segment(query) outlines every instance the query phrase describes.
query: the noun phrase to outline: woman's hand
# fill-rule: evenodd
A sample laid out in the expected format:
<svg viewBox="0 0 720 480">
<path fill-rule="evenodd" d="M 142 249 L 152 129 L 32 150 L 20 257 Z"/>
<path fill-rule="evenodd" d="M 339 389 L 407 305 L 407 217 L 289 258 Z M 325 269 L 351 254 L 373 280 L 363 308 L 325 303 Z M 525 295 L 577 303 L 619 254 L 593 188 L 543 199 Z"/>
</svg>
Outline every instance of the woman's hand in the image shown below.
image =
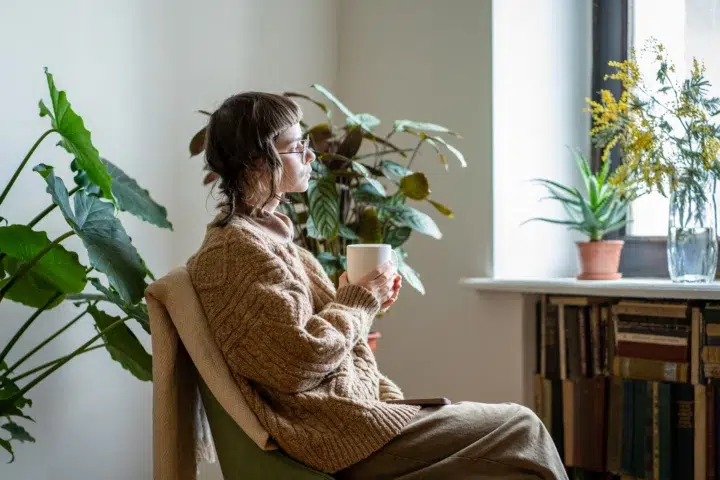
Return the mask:
<svg viewBox="0 0 720 480">
<path fill-rule="evenodd" d="M 387 310 L 396 300 L 402 283 L 402 279 L 396 272 L 393 262 L 389 261 L 379 266 L 367 275 L 358 281 L 356 285 L 361 286 L 373 293 L 379 301 L 383 311 Z M 341 288 L 349 284 L 347 276 L 347 272 L 344 272 L 339 279 L 339 287 Z"/>
</svg>

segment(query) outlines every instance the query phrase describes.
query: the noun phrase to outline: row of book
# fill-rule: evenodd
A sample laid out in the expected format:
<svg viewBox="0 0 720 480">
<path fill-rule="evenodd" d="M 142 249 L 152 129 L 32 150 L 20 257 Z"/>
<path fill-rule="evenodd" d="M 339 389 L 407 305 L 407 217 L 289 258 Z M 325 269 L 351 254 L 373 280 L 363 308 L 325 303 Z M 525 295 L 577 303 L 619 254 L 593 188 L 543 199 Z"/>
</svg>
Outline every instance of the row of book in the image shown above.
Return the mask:
<svg viewBox="0 0 720 480">
<path fill-rule="evenodd" d="M 699 384 L 720 384 L 720 305 L 709 305 L 672 302 L 656 302 L 579 297 L 550 297 L 539 303 L 537 330 L 538 343 L 535 372 L 548 379 L 576 379 L 611 375 L 630 379 Z"/>
<path fill-rule="evenodd" d="M 534 384 L 534 408 L 552 436 L 572 478 L 595 479 L 720 479 L 720 470 L 717 466 L 720 446 L 716 421 L 720 419 L 720 372 L 720 305 L 696 302 L 674 302 L 586 297 L 547 296 L 538 303 L 536 374 Z"/>
<path fill-rule="evenodd" d="M 535 380 L 535 410 L 550 433 L 566 466 L 577 474 L 592 472 L 605 475 L 591 478 L 610 478 L 615 475 L 627 478 L 668 480 L 717 479 L 720 471 L 717 467 L 720 445 L 718 422 L 720 421 L 720 386 L 634 380 L 601 376 L 576 380 L 549 380 L 536 375 Z"/>
</svg>

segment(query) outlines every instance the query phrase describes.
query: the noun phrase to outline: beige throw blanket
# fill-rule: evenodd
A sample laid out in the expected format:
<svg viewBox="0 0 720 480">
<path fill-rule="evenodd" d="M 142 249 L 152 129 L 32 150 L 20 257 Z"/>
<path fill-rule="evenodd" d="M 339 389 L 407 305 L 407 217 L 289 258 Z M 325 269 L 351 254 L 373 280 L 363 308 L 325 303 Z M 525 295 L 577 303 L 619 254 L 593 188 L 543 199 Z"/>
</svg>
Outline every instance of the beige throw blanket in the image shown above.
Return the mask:
<svg viewBox="0 0 720 480">
<path fill-rule="evenodd" d="M 270 450 L 277 447 L 247 404 L 210 332 L 202 307 L 185 268 L 180 266 L 152 284 L 146 291 L 152 336 L 153 370 L 153 459 L 155 480 L 184 480 L 197 478 L 197 466 L 201 460 L 214 461 L 214 448 L 197 387 L 197 374 L 199 373 L 218 402 L 260 448 Z"/>
</svg>

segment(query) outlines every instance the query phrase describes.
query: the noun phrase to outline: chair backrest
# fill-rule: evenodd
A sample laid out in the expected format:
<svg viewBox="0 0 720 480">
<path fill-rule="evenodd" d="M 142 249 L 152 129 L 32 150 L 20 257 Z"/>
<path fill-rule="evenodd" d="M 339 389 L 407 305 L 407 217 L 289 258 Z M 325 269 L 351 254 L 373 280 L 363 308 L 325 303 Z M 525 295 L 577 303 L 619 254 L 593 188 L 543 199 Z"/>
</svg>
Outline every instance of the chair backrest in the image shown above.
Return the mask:
<svg viewBox="0 0 720 480">
<path fill-rule="evenodd" d="M 312 469 L 296 461 L 279 450 L 273 450 L 267 451 L 260 449 L 223 408 L 217 401 L 199 375 L 198 384 L 213 438 L 224 480 L 239 480 L 258 479 L 271 480 L 278 479 L 309 480 L 332 479 L 332 477 Z"/>
</svg>

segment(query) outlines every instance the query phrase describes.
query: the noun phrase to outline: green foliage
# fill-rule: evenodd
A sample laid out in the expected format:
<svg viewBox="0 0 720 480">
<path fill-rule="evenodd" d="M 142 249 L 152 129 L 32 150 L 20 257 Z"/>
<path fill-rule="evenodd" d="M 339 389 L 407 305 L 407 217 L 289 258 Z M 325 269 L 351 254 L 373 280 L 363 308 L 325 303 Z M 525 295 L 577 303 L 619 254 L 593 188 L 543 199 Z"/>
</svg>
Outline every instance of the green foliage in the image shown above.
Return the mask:
<svg viewBox="0 0 720 480">
<path fill-rule="evenodd" d="M 608 234 L 623 227 L 627 221 L 628 200 L 621 195 L 615 186 L 608 184 L 609 162 L 605 162 L 599 173 L 593 173 L 587 159 L 579 152 L 574 153 L 577 166 L 582 178 L 586 193 L 582 194 L 575 188 L 568 187 L 554 181 L 546 179 L 538 179 L 537 182 L 545 187 L 549 193 L 548 199 L 558 201 L 566 212 L 567 218 L 562 220 L 538 217 L 529 220 L 537 220 L 565 226 L 571 230 L 579 231 L 588 237 L 592 241 L 600 241 Z"/>
<path fill-rule="evenodd" d="M 97 348 L 106 348 L 112 358 L 141 381 L 151 381 L 151 356 L 126 324 L 126 320 L 135 319 L 149 334 L 149 322 L 146 305 L 142 303 L 147 277 L 153 278 L 117 216 L 117 211 L 124 211 L 159 227 L 172 229 L 166 209 L 152 200 L 149 193 L 117 166 L 101 158 L 81 117 L 72 109 L 66 93 L 56 89 L 52 75 L 46 71 L 51 109 L 40 100 L 40 116 L 50 117 L 52 129 L 42 134 L 19 164 L 15 173 L 0 195 L 0 206 L 38 146 L 49 135 L 56 133 L 62 137 L 57 144 L 70 154 L 67 165 L 74 174 L 77 187 L 70 192 L 51 166 L 40 164 L 33 168 L 43 179 L 52 204 L 26 224 L 11 222 L 12 207 L 3 212 L 6 226 L 0 226 L 0 301 L 15 301 L 36 310 L 0 350 L 0 416 L 7 420 L 0 428 L 0 445 L 14 461 L 13 442 L 35 442 L 34 438 L 18 421 L 34 421 L 24 411 L 33 405 L 28 394 L 35 386 L 75 357 Z M 16 370 L 48 343 L 85 315 L 90 313 L 99 333 L 81 347 L 55 360 L 20 373 Z M 64 301 L 70 301 L 82 311 L 75 318 L 23 355 L 14 352 L 19 339 L 37 318 Z M 53 241 L 36 225 L 57 208 L 71 229 Z M 60 244 L 67 238 L 75 235 L 81 240 L 90 263 L 90 268 L 80 263 L 78 254 Z M 109 315 L 96 306 L 100 301 L 112 305 L 125 313 L 125 319 Z M 97 278 L 87 277 L 92 269 L 106 276 L 108 288 Z M 84 293 L 89 282 L 99 293 Z"/>
<path fill-rule="evenodd" d="M 320 100 L 301 93 L 288 92 L 284 95 L 315 105 L 327 118 L 320 123 L 312 126 L 303 125 L 304 131 L 317 155 L 317 161 L 313 163 L 313 177 L 307 195 L 289 195 L 290 204 L 283 206 L 283 210 L 300 228 L 295 242 L 311 251 L 321 263 L 330 277 L 336 280 L 344 267 L 342 254 L 349 245 L 355 243 L 388 243 L 398 250 L 416 232 L 439 240 L 443 236 L 433 218 L 413 206 L 406 205 L 408 200 L 430 203 L 434 210 L 447 217 L 453 218 L 452 210 L 431 198 L 431 191 L 428 179 L 422 172 L 413 172 L 410 168 L 424 146 L 436 154 L 445 168 L 449 168 L 444 152 L 448 152 L 466 167 L 464 155 L 441 135 L 461 138 L 457 133 L 446 127 L 434 123 L 403 120 L 392 122 L 385 136 L 377 133 L 383 122 L 371 113 L 355 113 L 323 86 L 315 84 L 311 87 L 322 96 Z M 399 272 L 413 288 L 424 294 L 420 277 L 405 261 L 405 254 Z M 205 147 L 199 139 L 204 138 L 205 126 L 190 141 L 191 156 L 201 154 Z M 396 137 L 413 141 L 415 148 L 402 148 L 394 142 Z M 340 112 L 341 121 L 332 113 L 336 110 Z"/>
</svg>

